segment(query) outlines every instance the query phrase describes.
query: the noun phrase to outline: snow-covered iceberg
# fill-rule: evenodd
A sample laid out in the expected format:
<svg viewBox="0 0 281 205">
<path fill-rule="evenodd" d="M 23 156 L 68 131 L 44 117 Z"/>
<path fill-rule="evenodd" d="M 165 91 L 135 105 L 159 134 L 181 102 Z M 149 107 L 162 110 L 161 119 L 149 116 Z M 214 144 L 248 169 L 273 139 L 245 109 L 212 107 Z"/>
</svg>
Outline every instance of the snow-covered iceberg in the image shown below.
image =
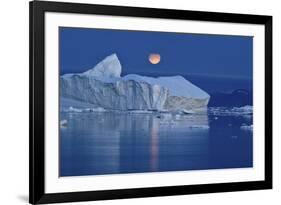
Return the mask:
<svg viewBox="0 0 281 205">
<path fill-rule="evenodd" d="M 112 54 L 99 63 L 93 68 L 83 73 L 75 74 L 65 74 L 60 77 L 60 94 L 61 98 L 74 100 L 89 104 L 95 107 L 114 110 L 145 110 L 168 111 L 198 112 L 206 109 L 210 97 L 207 93 L 190 82 L 181 76 L 158 77 L 156 78 L 132 74 L 121 77 L 122 68 L 120 63 L 116 54 Z"/>
</svg>

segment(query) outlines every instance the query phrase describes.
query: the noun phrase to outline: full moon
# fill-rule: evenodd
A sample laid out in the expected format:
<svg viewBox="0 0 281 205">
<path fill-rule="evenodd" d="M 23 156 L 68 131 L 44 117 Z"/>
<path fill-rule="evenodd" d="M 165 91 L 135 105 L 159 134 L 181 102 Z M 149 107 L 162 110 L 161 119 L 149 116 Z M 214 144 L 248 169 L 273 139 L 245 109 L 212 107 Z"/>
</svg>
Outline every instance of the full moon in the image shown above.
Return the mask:
<svg viewBox="0 0 281 205">
<path fill-rule="evenodd" d="M 161 58 L 162 57 L 158 54 L 152 53 L 154 54 L 150 54 L 149 56 L 149 60 L 151 64 L 158 64 L 160 62 Z"/>
</svg>

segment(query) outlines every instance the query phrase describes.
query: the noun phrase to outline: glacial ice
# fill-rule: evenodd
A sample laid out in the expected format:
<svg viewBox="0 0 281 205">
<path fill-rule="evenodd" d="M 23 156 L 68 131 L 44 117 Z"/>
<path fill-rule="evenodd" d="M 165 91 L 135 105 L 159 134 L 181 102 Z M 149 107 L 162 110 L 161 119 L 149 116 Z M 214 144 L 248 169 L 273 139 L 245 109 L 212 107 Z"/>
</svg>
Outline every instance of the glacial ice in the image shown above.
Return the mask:
<svg viewBox="0 0 281 205">
<path fill-rule="evenodd" d="M 68 120 L 63 119 L 65 120 L 61 120 L 60 123 L 60 127 L 63 128 L 67 127 L 68 122 L 66 121 Z"/>
<path fill-rule="evenodd" d="M 244 124 L 240 126 L 241 131 L 242 130 L 249 131 L 253 131 L 253 125 L 244 125 Z"/>
<path fill-rule="evenodd" d="M 226 107 L 209 107 L 209 113 L 213 115 L 220 116 L 251 116 L 253 113 L 253 106 L 247 105 L 246 105 L 242 107 L 230 107 L 232 108 Z"/>
<path fill-rule="evenodd" d="M 83 73 L 75 74 L 66 74 L 60 77 L 60 89 L 61 99 L 67 100 L 70 105 L 71 101 L 76 102 L 81 102 L 93 108 L 101 108 L 105 109 L 126 111 L 131 110 L 136 110 L 171 111 L 182 111 L 186 113 L 191 113 L 205 111 L 210 97 L 207 93 L 196 86 L 181 76 L 160 77 L 154 78 L 135 74 L 131 74 L 121 77 L 121 65 L 116 54 L 112 54 L 99 63 L 93 68 Z"/>
<path fill-rule="evenodd" d="M 113 55 L 108 56 L 102 61 L 99 63 L 93 68 L 83 73 L 82 74 L 82 75 L 98 77 L 120 77 L 121 75 L 121 65 L 118 59 L 116 54 L 111 54 Z"/>
</svg>

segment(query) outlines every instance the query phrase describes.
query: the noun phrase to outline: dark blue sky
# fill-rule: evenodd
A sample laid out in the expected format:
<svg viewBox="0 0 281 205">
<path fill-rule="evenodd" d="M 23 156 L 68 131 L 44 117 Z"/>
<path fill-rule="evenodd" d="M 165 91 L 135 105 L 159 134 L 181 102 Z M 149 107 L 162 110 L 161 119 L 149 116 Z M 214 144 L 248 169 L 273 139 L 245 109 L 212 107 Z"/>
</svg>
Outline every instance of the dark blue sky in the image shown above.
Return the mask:
<svg viewBox="0 0 281 205">
<path fill-rule="evenodd" d="M 119 30 L 112 30 L 80 28 L 68 28 L 62 27 L 60 30 L 60 64 L 61 74 L 70 73 L 77 73 L 85 71 L 93 67 L 104 58 L 112 53 L 116 53 L 121 63 L 123 69 L 122 73 L 138 73 L 167 74 L 165 75 L 174 74 L 182 75 L 191 74 L 252 78 L 252 64 L 253 42 L 252 37 L 248 36 L 201 35 L 195 34 L 172 33 L 162 32 L 129 31 Z M 158 53 L 162 56 L 160 63 L 155 65 L 149 63 L 148 59 L 149 53 Z"/>
</svg>

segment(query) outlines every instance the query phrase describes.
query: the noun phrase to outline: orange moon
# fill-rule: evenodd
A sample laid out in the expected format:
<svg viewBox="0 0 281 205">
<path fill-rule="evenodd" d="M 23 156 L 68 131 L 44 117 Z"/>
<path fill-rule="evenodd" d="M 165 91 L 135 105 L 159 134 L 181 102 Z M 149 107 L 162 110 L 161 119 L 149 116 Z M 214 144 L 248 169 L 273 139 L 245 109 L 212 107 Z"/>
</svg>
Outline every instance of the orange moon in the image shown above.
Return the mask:
<svg viewBox="0 0 281 205">
<path fill-rule="evenodd" d="M 149 60 L 151 64 L 158 64 L 160 62 L 161 58 L 162 57 L 158 54 L 152 53 L 154 54 L 150 54 L 149 56 Z"/>
</svg>

